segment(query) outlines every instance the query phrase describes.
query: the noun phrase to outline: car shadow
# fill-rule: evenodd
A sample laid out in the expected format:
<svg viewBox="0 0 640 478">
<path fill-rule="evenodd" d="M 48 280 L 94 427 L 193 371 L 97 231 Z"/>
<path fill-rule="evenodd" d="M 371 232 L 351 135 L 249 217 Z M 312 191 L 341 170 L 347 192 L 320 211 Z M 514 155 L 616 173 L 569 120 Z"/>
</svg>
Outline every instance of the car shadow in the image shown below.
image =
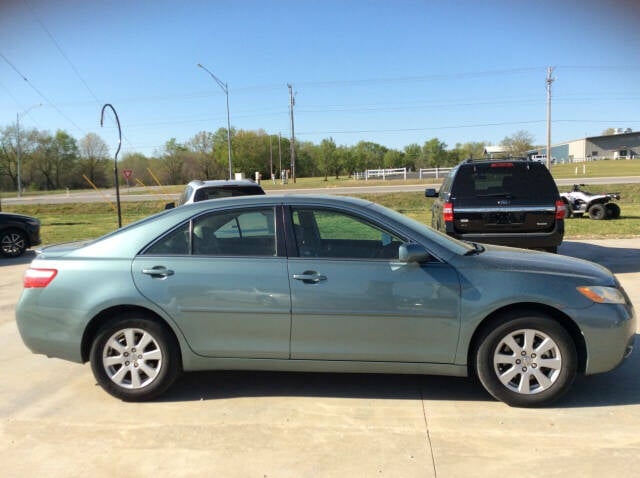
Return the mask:
<svg viewBox="0 0 640 478">
<path fill-rule="evenodd" d="M 312 373 L 290 372 L 217 371 L 210 372 L 193 372 L 184 374 L 171 389 L 158 400 L 165 402 L 212 400 L 233 398 L 286 396 L 291 397 L 315 397 L 406 400 L 425 399 L 467 401 L 482 401 L 493 400 L 470 378 L 391 374 Z"/>
<path fill-rule="evenodd" d="M 564 255 L 582 259 L 597 263 L 606 267 L 614 273 L 627 273 L 640 272 L 640 248 L 630 248 L 608 247 L 590 243 L 569 241 L 564 241 L 558 249 L 558 253 Z"/>
<path fill-rule="evenodd" d="M 284 396 L 293 397 L 327 397 L 334 398 L 427 400 L 469 402 L 495 401 L 474 378 L 389 374 L 353 374 L 331 373 L 226 371 L 186 372 L 170 390 L 157 400 L 164 402 L 171 402 L 211 400 L 235 398 Z M 637 379 L 637 371 L 640 367 L 640 354 L 637 350 L 616 369 L 608 373 L 589 376 L 578 376 L 573 386 L 565 396 L 551 406 L 555 408 L 584 408 L 631 405 L 640 404 L 640 383 Z M 636 346 L 640 346 L 640 334 L 636 334 Z"/>
<path fill-rule="evenodd" d="M 30 263 L 34 260 L 36 256 L 36 252 L 33 250 L 27 250 L 22 256 L 15 258 L 7 258 L 0 255 L 0 267 L 6 266 L 25 265 Z"/>
</svg>

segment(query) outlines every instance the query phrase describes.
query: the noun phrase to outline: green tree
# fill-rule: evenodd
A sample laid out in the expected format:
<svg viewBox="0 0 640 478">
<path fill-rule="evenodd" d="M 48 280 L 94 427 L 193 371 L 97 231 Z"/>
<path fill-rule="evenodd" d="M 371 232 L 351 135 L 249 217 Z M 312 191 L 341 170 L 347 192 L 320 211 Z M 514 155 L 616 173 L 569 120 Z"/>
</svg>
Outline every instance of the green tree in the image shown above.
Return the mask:
<svg viewBox="0 0 640 478">
<path fill-rule="evenodd" d="M 534 137 L 528 131 L 520 130 L 510 136 L 505 137 L 501 143 L 511 156 L 524 156 L 528 150 L 534 149 L 533 148 Z"/>
<path fill-rule="evenodd" d="M 397 150 L 389 149 L 391 150 L 386 151 L 383 159 L 385 168 L 399 168 L 406 167 L 404 160 L 404 154 Z"/>
<path fill-rule="evenodd" d="M 195 176 L 205 180 L 226 177 L 226 173 L 223 164 L 216 160 L 215 154 L 216 138 L 214 133 L 204 131 L 200 131 L 193 137 L 187 143 L 189 147 L 196 155 L 197 172 Z M 224 144 L 227 145 L 226 138 Z"/>
<path fill-rule="evenodd" d="M 323 139 L 320 146 L 320 153 L 321 169 L 324 174 L 324 180 L 327 181 L 329 172 L 332 171 L 336 173 L 336 180 L 339 176 L 339 162 L 336 153 L 337 147 L 332 137 L 327 139 Z"/>
<path fill-rule="evenodd" d="M 167 184 L 180 184 L 184 183 L 184 160 L 188 150 L 185 145 L 177 142 L 175 138 L 172 138 L 165 143 L 164 150 L 161 156 L 161 160 L 165 171 L 167 175 Z"/>
<path fill-rule="evenodd" d="M 448 155 L 446 148 L 448 146 L 443 142 L 442 142 L 437 138 L 433 138 L 423 144 L 422 151 L 422 162 L 428 167 L 441 167 L 445 165 L 447 161 Z"/>
</svg>

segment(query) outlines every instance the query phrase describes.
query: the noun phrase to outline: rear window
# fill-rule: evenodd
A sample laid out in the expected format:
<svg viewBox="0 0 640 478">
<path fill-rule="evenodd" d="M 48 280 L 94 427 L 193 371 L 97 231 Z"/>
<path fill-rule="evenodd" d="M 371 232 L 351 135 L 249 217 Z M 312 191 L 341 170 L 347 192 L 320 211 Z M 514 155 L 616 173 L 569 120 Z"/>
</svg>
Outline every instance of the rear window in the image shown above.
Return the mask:
<svg viewBox="0 0 640 478">
<path fill-rule="evenodd" d="M 201 188 L 196 191 L 194 201 L 201 201 L 209 199 L 214 199 L 237 196 L 252 195 L 260 195 L 265 193 L 260 187 L 246 186 L 233 186 L 231 187 L 221 187 Z"/>
<path fill-rule="evenodd" d="M 452 190 L 452 195 L 457 198 L 475 198 L 490 197 L 508 194 L 512 198 L 519 199 L 540 200 L 554 200 L 558 195 L 557 188 L 553 179 L 546 167 L 538 163 L 509 163 L 498 162 L 473 165 L 473 164 L 462 166 L 456 175 Z"/>
</svg>

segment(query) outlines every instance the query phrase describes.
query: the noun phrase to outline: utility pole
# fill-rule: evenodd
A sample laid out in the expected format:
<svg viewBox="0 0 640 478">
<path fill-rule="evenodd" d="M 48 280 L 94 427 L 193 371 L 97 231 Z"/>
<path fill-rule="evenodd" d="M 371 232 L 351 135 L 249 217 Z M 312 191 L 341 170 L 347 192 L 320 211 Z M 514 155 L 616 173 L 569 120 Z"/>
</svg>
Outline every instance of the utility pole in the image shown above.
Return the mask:
<svg viewBox="0 0 640 478">
<path fill-rule="evenodd" d="M 291 133 L 291 176 L 294 183 L 296 182 L 295 167 L 295 143 L 294 120 L 294 115 L 293 111 L 295 104 L 295 100 L 293 92 L 292 85 L 288 84 L 289 93 L 290 97 L 290 111 Z"/>
<path fill-rule="evenodd" d="M 279 162 L 279 172 L 281 179 L 283 178 L 282 175 L 282 158 L 281 139 L 281 132 L 279 132 L 278 135 L 278 142 Z"/>
<path fill-rule="evenodd" d="M 553 67 L 548 67 L 547 74 L 546 82 L 547 98 L 547 159 L 546 163 L 548 170 L 551 170 L 551 156 L 552 158 L 551 149 L 551 86 L 555 78 L 552 77 Z"/>
</svg>

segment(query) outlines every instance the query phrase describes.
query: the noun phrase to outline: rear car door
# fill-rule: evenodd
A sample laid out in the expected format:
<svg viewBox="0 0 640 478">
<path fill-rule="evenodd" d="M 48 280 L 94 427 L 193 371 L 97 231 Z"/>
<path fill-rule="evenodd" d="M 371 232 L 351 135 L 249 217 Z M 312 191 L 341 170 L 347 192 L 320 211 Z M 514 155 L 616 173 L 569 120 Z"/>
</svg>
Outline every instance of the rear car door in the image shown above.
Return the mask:
<svg viewBox="0 0 640 478">
<path fill-rule="evenodd" d="M 286 258 L 281 251 L 273 206 L 219 211 L 194 218 L 159 239 L 133 261 L 132 272 L 136 286 L 143 295 L 163 309 L 181 329 L 193 350 L 200 355 L 216 357 L 271 358 L 288 358 L 290 333 L 290 293 Z"/>
</svg>

